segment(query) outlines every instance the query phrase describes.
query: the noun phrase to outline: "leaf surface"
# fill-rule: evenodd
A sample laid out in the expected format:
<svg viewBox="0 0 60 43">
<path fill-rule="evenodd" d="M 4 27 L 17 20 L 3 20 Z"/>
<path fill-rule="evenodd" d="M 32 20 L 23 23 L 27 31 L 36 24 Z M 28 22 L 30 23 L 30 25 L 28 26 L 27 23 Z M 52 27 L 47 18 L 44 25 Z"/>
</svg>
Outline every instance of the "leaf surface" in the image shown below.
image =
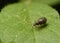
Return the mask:
<svg viewBox="0 0 60 43">
<path fill-rule="evenodd" d="M 27 7 L 22 3 L 16 3 L 18 4 L 13 4 L 5 7 L 2 11 L 0 15 L 0 39 L 1 41 L 0 42 L 3 43 L 60 43 L 60 34 L 59 36 L 60 32 L 60 26 L 59 17 L 57 11 L 50 7 L 50 6 L 43 4 L 36 3 L 32 3 L 28 6 Z M 47 26 L 42 28 L 38 28 L 33 26 L 34 22 L 38 19 L 42 17 L 46 17 L 47 19 L 47 23 L 48 25 Z"/>
</svg>

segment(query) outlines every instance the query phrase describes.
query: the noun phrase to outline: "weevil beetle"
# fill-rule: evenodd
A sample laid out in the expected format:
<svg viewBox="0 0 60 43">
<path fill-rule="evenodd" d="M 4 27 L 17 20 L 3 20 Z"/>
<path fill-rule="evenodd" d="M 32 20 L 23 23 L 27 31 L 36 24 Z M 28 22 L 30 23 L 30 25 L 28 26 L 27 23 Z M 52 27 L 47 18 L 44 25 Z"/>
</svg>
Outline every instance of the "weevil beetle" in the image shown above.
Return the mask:
<svg viewBox="0 0 60 43">
<path fill-rule="evenodd" d="M 47 20 L 45 17 L 42 17 L 38 19 L 34 24 L 34 26 L 39 25 L 41 25 L 46 24 Z"/>
</svg>

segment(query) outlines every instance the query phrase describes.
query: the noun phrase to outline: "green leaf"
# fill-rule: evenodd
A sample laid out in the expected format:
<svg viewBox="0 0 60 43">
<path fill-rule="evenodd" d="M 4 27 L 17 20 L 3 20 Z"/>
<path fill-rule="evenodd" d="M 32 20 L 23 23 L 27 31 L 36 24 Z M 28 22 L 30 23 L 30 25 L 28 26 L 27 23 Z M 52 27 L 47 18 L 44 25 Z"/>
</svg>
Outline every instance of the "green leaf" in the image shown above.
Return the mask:
<svg viewBox="0 0 60 43">
<path fill-rule="evenodd" d="M 29 6 L 25 7 L 27 6 L 22 3 L 16 3 L 18 4 L 13 4 L 5 7 L 2 11 L 0 15 L 0 38 L 2 42 L 1 41 L 1 43 L 5 42 L 3 43 L 60 43 L 60 34 L 59 36 L 60 32 L 60 26 L 59 17 L 57 11 L 50 7 L 50 6 L 43 4 L 35 3 L 31 3 Z M 46 27 L 42 28 L 38 28 L 33 26 L 34 22 L 38 19 L 42 17 L 46 17 L 47 19 L 47 23 L 48 25 Z"/>
</svg>

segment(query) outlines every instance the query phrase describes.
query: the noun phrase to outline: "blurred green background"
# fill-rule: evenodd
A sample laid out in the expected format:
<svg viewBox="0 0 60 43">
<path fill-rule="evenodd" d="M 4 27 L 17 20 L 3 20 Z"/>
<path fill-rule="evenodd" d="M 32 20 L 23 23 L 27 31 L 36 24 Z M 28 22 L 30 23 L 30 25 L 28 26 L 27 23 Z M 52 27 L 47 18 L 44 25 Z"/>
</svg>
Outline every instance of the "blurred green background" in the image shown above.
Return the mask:
<svg viewBox="0 0 60 43">
<path fill-rule="evenodd" d="M 60 13 L 60 0 L 32 0 L 30 1 L 35 2 L 42 3 L 50 5 L 54 8 Z M 29 1 L 27 0 L 0 0 L 0 12 L 1 10 L 1 9 L 5 7 L 5 6 L 10 4 L 17 3 L 25 1 Z"/>
</svg>

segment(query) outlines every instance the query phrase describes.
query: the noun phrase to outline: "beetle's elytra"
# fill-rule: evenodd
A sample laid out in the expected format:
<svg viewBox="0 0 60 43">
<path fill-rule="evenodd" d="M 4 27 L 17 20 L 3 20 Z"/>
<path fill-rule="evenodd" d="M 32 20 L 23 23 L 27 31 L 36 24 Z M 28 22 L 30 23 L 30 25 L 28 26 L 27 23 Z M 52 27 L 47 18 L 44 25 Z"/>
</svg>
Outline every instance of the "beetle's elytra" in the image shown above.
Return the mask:
<svg viewBox="0 0 60 43">
<path fill-rule="evenodd" d="M 38 19 L 34 24 L 34 26 L 39 25 L 46 24 L 47 20 L 45 17 L 42 17 Z"/>
</svg>

